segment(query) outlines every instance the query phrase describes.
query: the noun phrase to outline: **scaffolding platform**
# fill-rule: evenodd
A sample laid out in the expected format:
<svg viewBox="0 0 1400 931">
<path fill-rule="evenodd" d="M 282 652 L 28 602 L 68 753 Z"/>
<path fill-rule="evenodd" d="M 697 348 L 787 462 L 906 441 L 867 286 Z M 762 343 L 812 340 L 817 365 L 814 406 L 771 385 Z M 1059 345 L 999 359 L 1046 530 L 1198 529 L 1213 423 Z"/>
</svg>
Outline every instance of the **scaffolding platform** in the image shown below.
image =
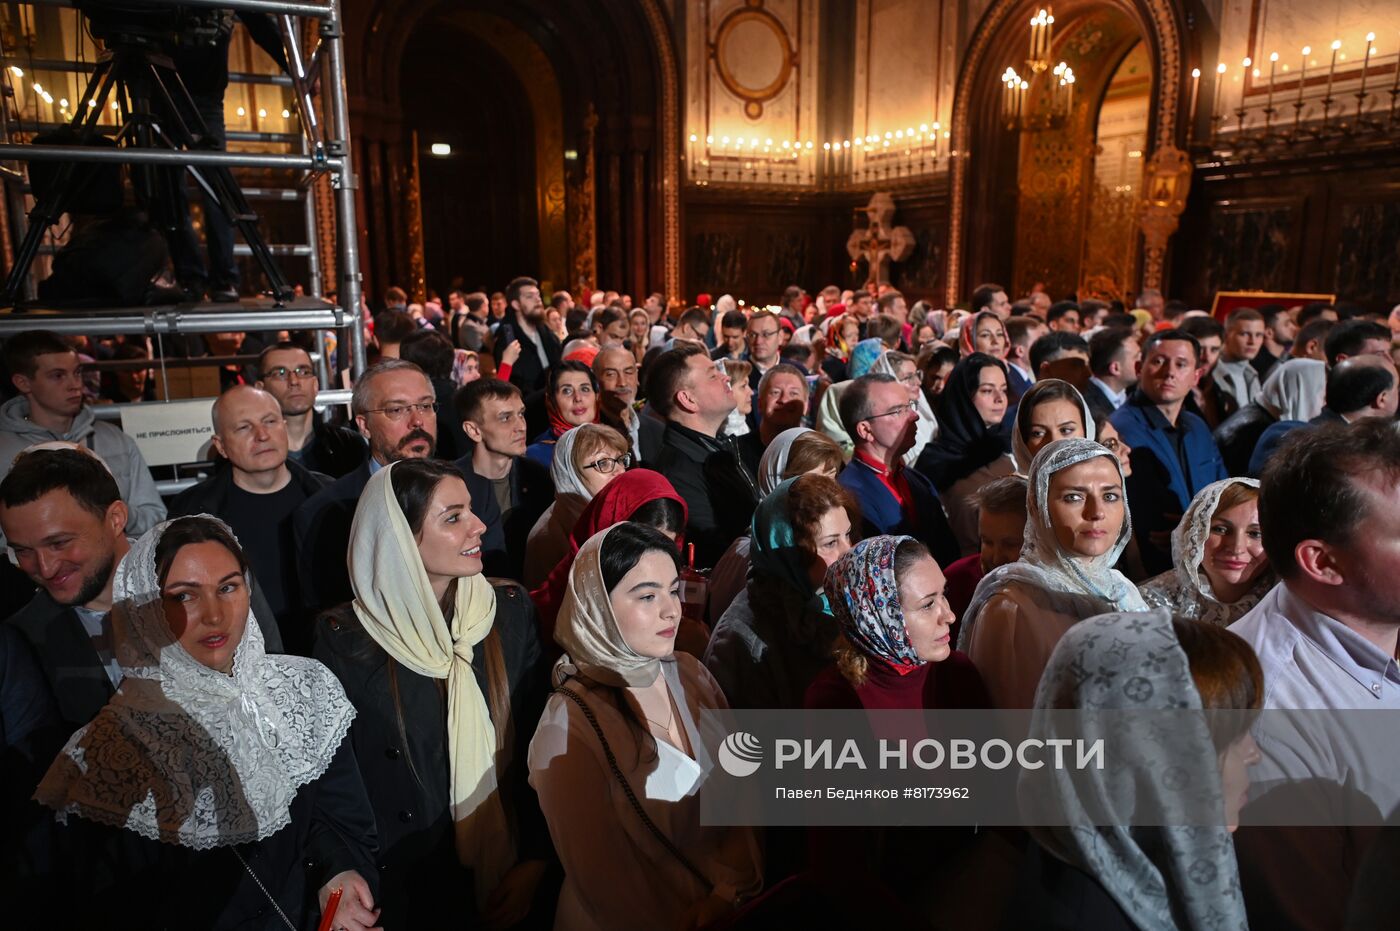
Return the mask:
<svg viewBox="0 0 1400 931">
<path fill-rule="evenodd" d="M 66 335 L 165 335 L 226 332 L 237 330 L 310 330 L 341 329 L 349 324 L 340 307 L 328 301 L 308 296 L 277 303 L 272 298 L 248 297 L 235 302 L 188 302 L 125 308 L 57 308 L 27 303 L 21 308 L 0 308 L 0 338 L 35 329 L 43 329 Z"/>
</svg>

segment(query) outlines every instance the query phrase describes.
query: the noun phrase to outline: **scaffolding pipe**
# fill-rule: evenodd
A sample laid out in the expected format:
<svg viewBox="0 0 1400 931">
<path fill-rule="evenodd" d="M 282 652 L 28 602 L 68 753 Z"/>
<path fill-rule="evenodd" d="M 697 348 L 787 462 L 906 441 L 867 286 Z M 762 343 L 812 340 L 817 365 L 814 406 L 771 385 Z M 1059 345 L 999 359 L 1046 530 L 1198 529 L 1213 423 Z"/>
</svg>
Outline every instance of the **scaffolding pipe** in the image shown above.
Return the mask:
<svg viewBox="0 0 1400 931">
<path fill-rule="evenodd" d="M 355 219 L 355 191 L 359 182 L 353 172 L 350 145 L 350 123 L 347 99 L 346 69 L 341 31 L 341 0 L 330 0 L 330 15 L 322 25 L 322 35 L 328 39 L 329 88 L 325 98 L 331 109 L 332 136 L 343 150 L 334 154 L 338 170 L 334 177 L 337 201 L 337 223 L 340 251 L 340 288 L 337 296 L 350 330 L 351 350 L 350 367 L 352 379 L 358 379 L 366 366 L 364 331 L 360 311 L 361 280 L 358 247 L 358 231 Z"/>
<path fill-rule="evenodd" d="M 61 161 L 87 163 L 157 164 L 179 167 L 241 167 L 313 170 L 338 167 L 336 157 L 327 158 L 322 164 L 309 155 L 243 152 L 214 152 L 126 147 L 120 148 L 100 148 L 78 145 L 32 145 L 0 143 L 0 160 L 33 161 Z"/>
<path fill-rule="evenodd" d="M 73 316 L 16 313 L 0 316 L 0 336 L 12 336 L 40 328 L 63 335 L 163 335 L 217 333 L 253 329 L 261 330 L 336 329 L 345 324 L 340 309 L 328 307 L 314 310 L 278 309 L 205 313 L 157 308 L 140 315 L 100 314 Z"/>
<path fill-rule="evenodd" d="M 294 0 L 180 0 L 178 6 L 226 8 L 278 14 L 288 14 L 328 20 L 333 14 L 331 6 L 323 3 L 301 2 Z M 32 5 L 72 7 L 76 5 L 73 0 L 24 0 Z M 171 3 L 172 8 L 178 4 Z"/>
</svg>

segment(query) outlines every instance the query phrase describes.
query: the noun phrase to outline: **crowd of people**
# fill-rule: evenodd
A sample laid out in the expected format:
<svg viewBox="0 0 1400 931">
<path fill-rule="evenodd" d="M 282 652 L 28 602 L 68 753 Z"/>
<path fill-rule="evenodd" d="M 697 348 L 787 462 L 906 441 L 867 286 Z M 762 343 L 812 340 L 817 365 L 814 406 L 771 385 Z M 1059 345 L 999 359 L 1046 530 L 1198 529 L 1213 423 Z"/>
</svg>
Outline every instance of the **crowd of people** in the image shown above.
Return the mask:
<svg viewBox="0 0 1400 931">
<path fill-rule="evenodd" d="M 698 795 L 714 769 L 715 709 L 1140 709 L 1400 711 L 1400 319 L 1342 303 L 1236 309 L 1223 320 L 1146 290 L 1132 307 L 978 286 L 963 310 L 935 309 L 890 287 L 786 289 L 774 307 L 701 294 L 693 305 L 602 290 L 575 297 L 521 276 L 496 294 L 459 291 L 415 305 L 396 287 L 364 322 L 373 363 L 354 379 L 347 417 L 318 402 L 323 343 L 302 332 L 228 334 L 211 356 L 258 350 L 255 364 L 222 364 L 208 461 L 199 483 L 163 497 L 135 443 L 92 405 L 141 403 L 151 384 L 132 364 L 95 386 L 88 362 L 150 358 L 144 343 L 27 331 L 2 346 L 13 397 L 0 406 L 0 513 L 13 615 L 0 626 L 0 736 L 4 882 L 11 907 L 43 916 L 33 927 L 270 928 L 407 929 L 448 927 L 691 928 L 891 921 L 917 928 L 1333 928 L 1395 913 L 1390 830 L 1252 827 L 1240 806 L 1288 779 L 1327 779 L 1373 803 L 1377 825 L 1398 812 L 1393 777 L 1368 759 L 1366 728 L 1340 736 L 1331 771 L 1303 767 L 1301 749 L 1237 726 L 1187 746 L 1220 808 L 1215 827 L 1132 827 L 1132 802 L 1172 793 L 1161 748 L 1081 782 L 1038 783 L 1042 801 L 1070 820 L 1028 829 L 762 829 L 703 822 Z M 1120 826 L 1063 827 L 1109 799 Z"/>
</svg>

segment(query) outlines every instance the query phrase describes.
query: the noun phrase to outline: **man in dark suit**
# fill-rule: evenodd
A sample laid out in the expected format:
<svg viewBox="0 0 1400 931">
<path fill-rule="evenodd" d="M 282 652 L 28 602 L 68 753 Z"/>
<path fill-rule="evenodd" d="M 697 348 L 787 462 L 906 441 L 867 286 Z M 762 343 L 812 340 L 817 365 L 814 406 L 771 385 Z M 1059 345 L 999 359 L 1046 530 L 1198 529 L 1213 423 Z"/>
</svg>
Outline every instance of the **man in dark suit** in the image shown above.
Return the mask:
<svg viewBox="0 0 1400 931">
<path fill-rule="evenodd" d="M 925 543 L 940 566 L 948 567 L 961 555 L 933 484 L 917 470 L 904 468 L 903 455 L 913 446 L 917 416 L 904 385 L 888 374 L 869 374 L 851 381 L 839 401 L 842 425 L 855 444 L 851 461 L 838 477 L 838 482 L 851 491 L 861 505 L 865 536 L 885 534 L 908 534 Z"/>
<path fill-rule="evenodd" d="M 254 573 L 260 581 L 288 650 L 299 655 L 310 655 L 313 616 L 307 616 L 300 590 L 292 523 L 296 508 L 332 482 L 330 476 L 307 470 L 289 458 L 286 421 L 275 398 L 268 392 L 240 385 L 224 393 L 214 403 L 211 414 L 215 431 L 213 443 L 222 458 L 210 477 L 177 496 L 170 504 L 171 516 L 209 513 L 228 524 L 242 545 Z"/>
<path fill-rule="evenodd" d="M 743 464 L 733 439 L 718 435 L 735 405 L 728 378 L 700 343 L 681 342 L 658 357 L 648 372 L 647 392 L 650 405 L 668 420 L 661 446 L 650 466 L 668 478 L 687 505 L 689 515 L 684 538 L 695 546 L 696 565 L 713 567 L 733 540 L 750 525 L 759 497 L 756 480 Z"/>
<path fill-rule="evenodd" d="M 1227 478 L 1226 468 L 1205 421 L 1182 408 L 1201 374 L 1199 363 L 1200 348 L 1195 338 L 1178 329 L 1154 332 L 1144 348 L 1138 388 L 1129 401 L 1109 418 L 1131 449 L 1132 472 L 1127 481 L 1128 501 L 1144 565 L 1151 575 L 1171 569 L 1170 535 L 1196 494 L 1209 483 Z"/>
<path fill-rule="evenodd" d="M 121 679 L 111 630 L 112 584 L 116 568 L 130 548 L 124 532 L 129 512 L 109 471 L 97 456 L 77 449 L 46 449 L 23 453 L 0 485 L 0 521 L 19 566 L 40 587 L 28 604 L 5 622 L 18 628 L 33 649 L 68 732 L 89 722 L 110 698 Z M 282 652 L 280 635 L 259 589 L 253 588 L 253 609 L 263 629 L 269 652 Z"/>
<path fill-rule="evenodd" d="M 1125 404 L 1129 393 L 1137 381 L 1137 370 L 1142 354 L 1138 341 L 1130 327 L 1109 327 L 1095 334 L 1089 341 L 1089 366 L 1092 374 L 1083 393 L 1085 401 L 1096 423 L 1109 419 L 1114 412 Z"/>
<path fill-rule="evenodd" d="M 360 466 L 314 495 L 298 507 L 293 516 L 293 537 L 298 556 L 301 597 L 307 609 L 318 610 L 332 607 L 353 597 L 346 560 L 351 528 L 358 499 L 372 474 L 385 465 L 406 458 L 426 458 L 434 452 L 436 440 L 436 401 L 432 383 L 417 365 L 398 359 L 387 359 L 364 371 L 353 391 L 351 405 L 356 424 L 369 445 L 370 457 Z"/>
<path fill-rule="evenodd" d="M 530 529 L 554 500 L 554 486 L 547 469 L 524 456 L 527 444 L 524 401 L 517 386 L 495 379 L 479 379 L 459 389 L 454 400 L 455 411 L 473 448 L 454 463 L 463 476 L 471 498 L 472 512 L 488 526 L 483 539 L 484 570 L 487 575 L 518 580 L 522 577 L 525 548 Z"/>
</svg>

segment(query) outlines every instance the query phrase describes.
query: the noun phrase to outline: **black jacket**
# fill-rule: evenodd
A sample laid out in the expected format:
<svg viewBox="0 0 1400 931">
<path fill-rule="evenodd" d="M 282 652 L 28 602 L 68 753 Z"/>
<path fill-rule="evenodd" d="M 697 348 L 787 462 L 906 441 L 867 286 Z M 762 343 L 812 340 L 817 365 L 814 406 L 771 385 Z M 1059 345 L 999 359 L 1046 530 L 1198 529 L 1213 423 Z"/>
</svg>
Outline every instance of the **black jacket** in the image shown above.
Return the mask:
<svg viewBox="0 0 1400 931">
<path fill-rule="evenodd" d="M 350 740 L 343 740 L 326 772 L 300 789 L 290 805 L 291 824 L 256 843 L 202 850 L 146 839 L 135 832 L 71 816 L 66 827 L 50 821 L 52 860 L 30 859 L 25 867 L 0 879 L 4 885 L 16 884 L 7 900 L 48 920 L 16 921 L 13 910 L 8 919 L 17 927 L 95 927 L 152 931 L 202 929 L 278 931 L 287 927 L 268 898 L 270 894 L 296 928 L 315 927 L 320 915 L 316 891 L 338 873 L 354 869 L 376 890 L 376 830 Z M 247 864 L 246 870 L 234 853 L 234 848 Z"/>
<path fill-rule="evenodd" d="M 59 715 L 69 733 L 91 721 L 112 696 L 114 689 L 92 642 L 73 608 L 55 603 L 45 590 L 39 590 L 23 609 L 4 621 L 20 631 L 34 651 L 52 695 L 57 703 Z M 279 631 L 255 578 L 250 591 L 252 608 L 259 621 L 268 653 L 280 653 L 284 650 Z"/>
<path fill-rule="evenodd" d="M 350 735 L 379 828 L 379 873 L 384 911 L 379 922 L 386 930 L 472 926 L 472 877 L 455 855 L 453 824 L 450 816 L 445 683 L 415 673 L 392 660 L 366 633 L 348 604 L 319 618 L 314 655 L 336 673 L 358 713 Z M 519 859 L 553 859 L 548 831 L 528 779 L 528 747 L 545 702 L 547 677 L 538 640 L 535 613 L 525 590 L 515 583 L 496 583 L 497 610 L 492 635 L 498 635 L 509 688 L 513 736 L 505 771 L 497 773 L 508 815 L 516 827 Z M 489 697 L 485 641 L 473 649 L 473 670 L 479 687 Z M 548 895 L 536 894 L 536 902 L 552 901 Z"/>
<path fill-rule="evenodd" d="M 650 467 L 667 477 L 687 505 L 688 513 L 685 541 L 695 545 L 696 566 L 713 567 L 732 542 L 749 528 L 759 498 L 756 481 L 740 460 L 733 441 L 711 438 L 672 422 L 667 425 L 660 449 Z"/>
<path fill-rule="evenodd" d="M 221 518 L 227 511 L 229 494 L 233 487 L 233 469 L 227 462 L 221 460 L 208 478 L 174 497 L 167 508 L 170 517 L 207 513 Z M 289 459 L 286 464 L 294 482 L 300 488 L 308 499 L 333 482 L 333 476 L 308 469 Z"/>
<path fill-rule="evenodd" d="M 516 457 L 510 473 L 511 509 L 506 515 L 501 514 L 491 480 L 474 473 L 470 452 L 453 463 L 464 478 L 470 497 L 473 514 L 487 524 L 487 533 L 483 540 L 484 571 L 488 576 L 518 580 L 522 578 L 525 547 L 530 530 L 554 499 L 554 489 L 549 470 L 527 457 Z"/>
<path fill-rule="evenodd" d="M 511 369 L 510 381 L 519 387 L 523 395 L 527 397 L 546 388 L 547 370 L 559 363 L 562 353 L 561 341 L 547 328 L 543 326 L 536 327 L 536 335 L 533 339 L 522 330 L 515 308 L 508 306 L 499 328 L 494 346 L 494 354 L 498 360 L 501 353 L 511 342 L 518 341 L 522 344 L 521 354 Z M 538 347 L 542 344 L 549 366 L 540 365 Z"/>
<path fill-rule="evenodd" d="M 1279 419 L 1256 401 L 1243 406 L 1218 426 L 1213 433 L 1213 438 L 1220 452 L 1228 473 L 1232 476 L 1249 476 L 1249 463 L 1258 442 L 1266 429 Z"/>
<path fill-rule="evenodd" d="M 313 435 L 300 452 L 297 461 L 308 470 L 325 474 L 333 478 L 339 478 L 353 471 L 369 457 L 368 444 L 358 432 L 345 426 L 330 422 L 324 414 L 313 414 Z"/>
<path fill-rule="evenodd" d="M 322 489 L 298 508 L 293 517 L 293 535 L 298 552 L 299 584 L 302 599 L 308 610 L 319 610 L 348 601 L 353 597 L 347 562 L 351 526 L 359 498 L 371 476 L 369 458 L 359 467 Z"/>
</svg>

